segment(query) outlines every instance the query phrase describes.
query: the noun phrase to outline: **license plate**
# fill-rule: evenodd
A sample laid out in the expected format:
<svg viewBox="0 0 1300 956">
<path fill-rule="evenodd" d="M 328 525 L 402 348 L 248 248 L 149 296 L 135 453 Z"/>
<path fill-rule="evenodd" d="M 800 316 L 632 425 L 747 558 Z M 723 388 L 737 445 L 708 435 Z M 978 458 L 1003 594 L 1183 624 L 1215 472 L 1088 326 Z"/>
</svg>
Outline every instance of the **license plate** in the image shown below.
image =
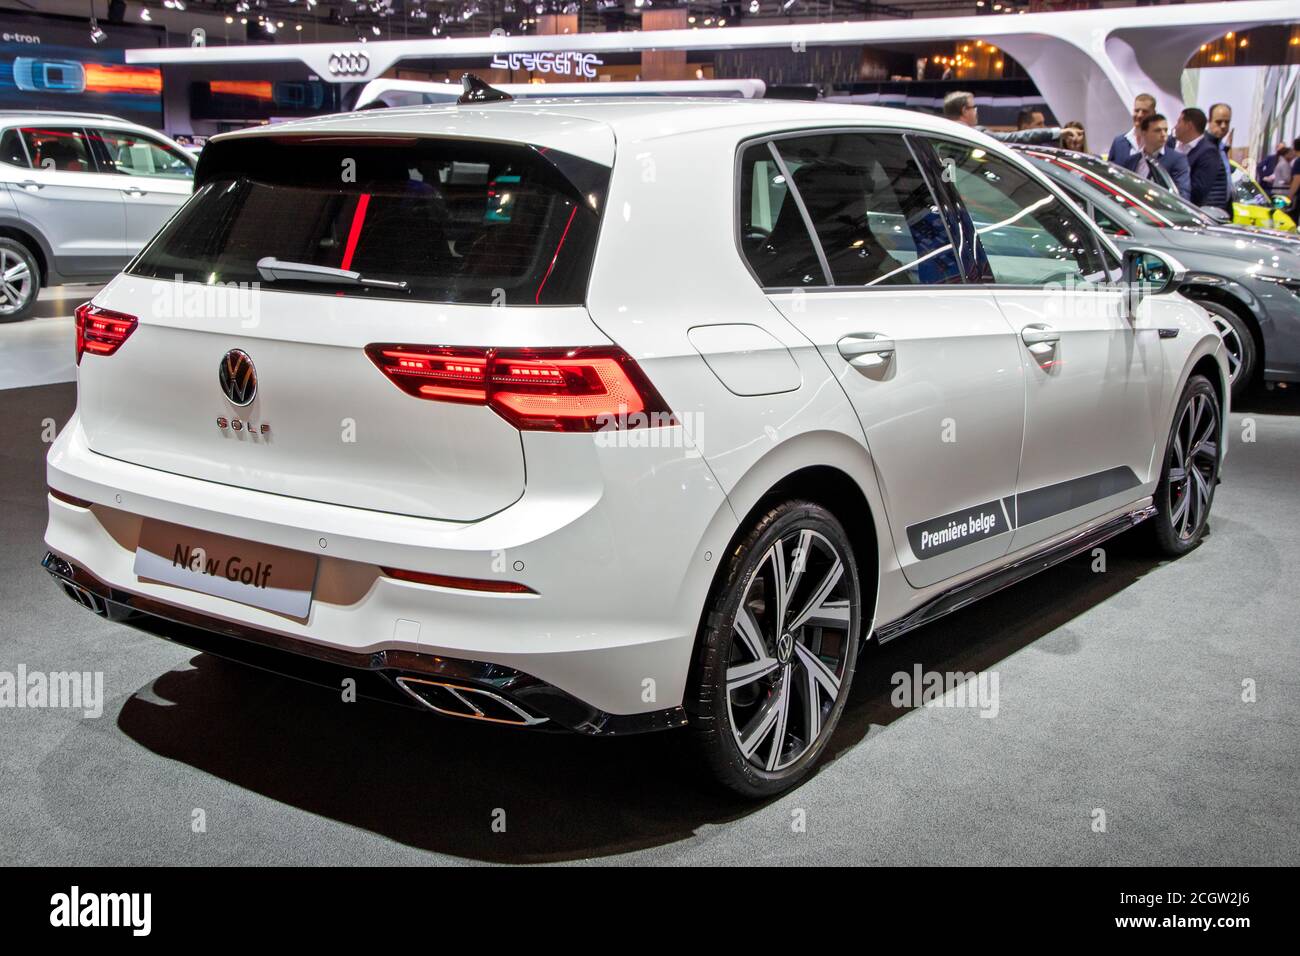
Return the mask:
<svg viewBox="0 0 1300 956">
<path fill-rule="evenodd" d="M 157 521 L 145 520 L 135 555 L 134 572 L 138 578 L 176 586 L 305 620 L 310 609 L 318 559 L 314 555 Z"/>
</svg>

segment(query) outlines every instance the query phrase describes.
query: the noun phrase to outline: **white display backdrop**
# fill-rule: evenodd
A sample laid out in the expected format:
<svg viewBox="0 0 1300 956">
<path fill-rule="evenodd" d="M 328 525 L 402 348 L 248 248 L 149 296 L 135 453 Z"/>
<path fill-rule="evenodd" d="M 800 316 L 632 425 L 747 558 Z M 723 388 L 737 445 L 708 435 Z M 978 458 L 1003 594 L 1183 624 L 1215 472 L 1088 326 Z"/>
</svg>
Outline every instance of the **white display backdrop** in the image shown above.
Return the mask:
<svg viewBox="0 0 1300 956">
<path fill-rule="evenodd" d="M 1294 65 L 1244 67 L 1221 67 L 1185 70 L 1182 79 L 1183 100 L 1207 111 L 1215 102 L 1225 102 L 1233 107 L 1233 150 L 1246 149 L 1251 167 L 1280 142 L 1291 142 L 1300 135 L 1300 66 Z"/>
</svg>

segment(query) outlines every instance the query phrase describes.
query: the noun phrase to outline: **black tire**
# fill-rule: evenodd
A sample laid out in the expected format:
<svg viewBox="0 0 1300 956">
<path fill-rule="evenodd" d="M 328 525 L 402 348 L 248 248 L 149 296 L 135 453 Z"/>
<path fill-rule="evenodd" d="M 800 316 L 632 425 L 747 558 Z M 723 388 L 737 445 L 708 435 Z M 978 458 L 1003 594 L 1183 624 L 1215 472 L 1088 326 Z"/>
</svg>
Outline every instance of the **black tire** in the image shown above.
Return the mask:
<svg viewBox="0 0 1300 956">
<path fill-rule="evenodd" d="M 1178 557 L 1194 549 L 1201 541 L 1205 533 L 1214 496 L 1222 453 L 1221 411 L 1218 396 L 1208 379 L 1201 375 L 1192 375 L 1187 383 L 1177 406 L 1168 438 L 1160 480 L 1153 496 L 1157 514 L 1147 522 L 1155 547 L 1166 556 Z M 1193 468 L 1186 467 L 1190 442 Z"/>
<path fill-rule="evenodd" d="M 785 501 L 764 512 L 726 558 L 702 622 L 685 702 L 696 747 L 713 778 L 725 787 L 748 798 L 767 797 L 797 785 L 815 765 L 840 718 L 851 683 L 863 625 L 861 584 L 851 543 L 839 521 L 823 506 L 807 501 Z M 779 571 L 789 594 L 783 601 L 776 588 Z M 803 549 L 803 568 L 796 568 L 796 547 Z M 778 610 L 783 624 L 777 632 Z"/>
<path fill-rule="evenodd" d="M 1233 401 L 1238 400 L 1250 392 L 1255 383 L 1259 366 L 1259 352 L 1258 345 L 1247 322 L 1233 310 L 1216 302 L 1198 299 L 1198 304 L 1209 313 L 1229 353 L 1230 379 Z"/>
<path fill-rule="evenodd" d="M 10 284 L 0 283 L 0 322 L 20 321 L 28 317 L 36 305 L 41 284 L 41 274 L 38 261 L 28 247 L 19 241 L 5 237 L 0 237 L 0 276 L 20 266 L 25 266 L 25 279 L 18 279 Z M 12 292 L 16 292 L 18 301 L 14 306 Z"/>
</svg>

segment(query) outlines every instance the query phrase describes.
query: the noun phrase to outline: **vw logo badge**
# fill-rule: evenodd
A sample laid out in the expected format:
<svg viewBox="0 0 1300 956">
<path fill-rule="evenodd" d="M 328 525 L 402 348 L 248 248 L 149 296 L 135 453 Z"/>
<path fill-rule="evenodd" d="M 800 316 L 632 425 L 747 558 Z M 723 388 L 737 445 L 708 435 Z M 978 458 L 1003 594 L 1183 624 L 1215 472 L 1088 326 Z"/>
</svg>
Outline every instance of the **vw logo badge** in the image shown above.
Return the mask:
<svg viewBox="0 0 1300 956">
<path fill-rule="evenodd" d="M 257 394 L 257 377 L 255 368 L 251 359 L 247 353 L 238 349 L 232 349 L 223 357 L 219 369 L 219 382 L 222 390 L 230 402 L 237 406 L 248 406 Z"/>
<path fill-rule="evenodd" d="M 778 639 L 776 648 L 778 661 L 782 664 L 788 663 L 792 656 L 794 645 L 794 639 L 793 635 L 787 632 L 782 634 Z"/>
<path fill-rule="evenodd" d="M 337 51 L 330 54 L 328 61 L 328 71 L 334 75 L 344 75 L 359 76 L 368 73 L 370 62 L 368 56 L 364 52 L 356 51 Z"/>
</svg>

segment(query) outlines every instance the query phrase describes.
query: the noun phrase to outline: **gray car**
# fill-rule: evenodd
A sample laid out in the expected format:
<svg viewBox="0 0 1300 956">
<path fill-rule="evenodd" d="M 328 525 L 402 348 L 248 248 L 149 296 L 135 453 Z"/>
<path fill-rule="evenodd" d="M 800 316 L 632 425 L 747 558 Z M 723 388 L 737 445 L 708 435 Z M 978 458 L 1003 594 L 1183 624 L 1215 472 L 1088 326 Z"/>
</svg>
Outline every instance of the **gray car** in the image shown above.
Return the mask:
<svg viewBox="0 0 1300 956">
<path fill-rule="evenodd" d="M 1228 349 L 1234 396 L 1240 396 L 1261 380 L 1268 384 L 1300 381 L 1300 237 L 1218 224 L 1184 199 L 1116 165 L 1086 154 L 1054 148 L 1030 147 L 1019 151 L 1067 192 L 1121 248 L 1139 246 L 1168 251 L 1188 268 L 1181 292 L 1209 311 Z"/>
<path fill-rule="evenodd" d="M 143 126 L 103 114 L 48 112 L 0 112 L 0 322 L 20 319 L 31 313 L 41 286 L 105 280 L 116 274 L 192 194 L 195 159 L 171 140 Z"/>
</svg>

